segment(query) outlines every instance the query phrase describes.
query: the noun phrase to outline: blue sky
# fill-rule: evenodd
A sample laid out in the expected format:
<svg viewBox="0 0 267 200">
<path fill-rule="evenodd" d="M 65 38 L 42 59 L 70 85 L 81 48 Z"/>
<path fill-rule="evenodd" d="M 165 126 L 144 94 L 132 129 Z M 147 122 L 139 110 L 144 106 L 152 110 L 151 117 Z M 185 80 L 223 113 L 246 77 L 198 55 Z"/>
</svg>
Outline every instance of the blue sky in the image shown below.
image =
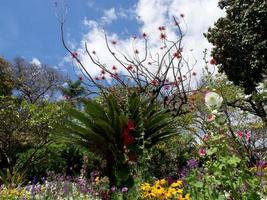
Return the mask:
<svg viewBox="0 0 267 200">
<path fill-rule="evenodd" d="M 57 11 L 55 8 L 55 1 L 51 0 L 10 0 L 6 1 L 2 0 L 0 8 L 0 55 L 10 60 L 17 56 L 21 56 L 28 60 L 34 58 L 38 58 L 41 62 L 53 66 L 58 65 L 67 52 L 63 49 L 60 38 L 60 26 L 55 15 Z M 134 4 L 136 2 L 129 0 L 125 1 L 113 0 L 99 0 L 95 1 L 79 0 L 70 0 L 66 2 L 68 6 L 68 13 L 66 17 L 66 21 L 65 28 L 70 40 L 74 42 L 79 42 L 79 41 L 86 30 L 82 23 L 83 18 L 96 20 L 102 16 L 104 11 L 112 7 L 114 7 L 126 9 Z M 120 23 L 115 23 L 110 26 L 106 26 L 107 29 L 116 32 L 123 28 Z M 135 26 L 133 20 L 126 20 L 132 22 L 131 26 L 127 26 L 134 28 Z"/>
<path fill-rule="evenodd" d="M 137 35 L 143 32 L 148 33 L 151 39 L 151 47 L 156 48 L 157 44 L 155 41 L 158 37 L 156 30 L 159 25 L 171 25 L 170 19 L 174 15 L 179 17 L 181 13 L 185 14 L 185 19 L 189 28 L 187 38 L 185 38 L 185 42 L 189 49 L 195 49 L 195 55 L 198 59 L 202 59 L 202 51 L 210 46 L 202 35 L 213 22 L 224 13 L 218 9 L 216 0 L 65 0 L 68 6 L 68 12 L 65 25 L 66 33 L 66 40 L 73 50 L 79 52 L 80 59 L 88 66 L 88 71 L 94 74 L 96 70 L 94 66 L 88 61 L 88 57 L 83 52 L 83 48 L 85 41 L 93 49 L 101 51 L 101 57 L 105 63 L 112 65 L 113 61 L 108 58 L 107 52 L 103 50 L 103 31 L 104 29 L 109 37 L 118 40 L 118 47 L 124 48 L 130 45 L 132 35 Z M 2 0 L 0 8 L 0 55 L 11 61 L 15 56 L 20 56 L 30 61 L 34 58 L 38 59 L 42 63 L 57 67 L 62 70 L 66 69 L 71 73 L 71 63 L 64 48 L 61 43 L 60 36 L 60 26 L 55 15 L 55 0 Z M 171 36 L 175 34 L 171 29 L 168 33 Z"/>
</svg>

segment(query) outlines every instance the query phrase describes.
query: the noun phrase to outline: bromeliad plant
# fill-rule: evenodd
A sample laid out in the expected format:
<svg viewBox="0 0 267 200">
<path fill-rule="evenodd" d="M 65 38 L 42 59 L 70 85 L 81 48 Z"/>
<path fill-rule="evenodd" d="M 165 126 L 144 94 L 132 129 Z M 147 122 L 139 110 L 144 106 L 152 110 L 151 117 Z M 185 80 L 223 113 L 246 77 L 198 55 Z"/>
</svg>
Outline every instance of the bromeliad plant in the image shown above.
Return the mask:
<svg viewBox="0 0 267 200">
<path fill-rule="evenodd" d="M 101 155 L 105 158 L 107 167 L 107 173 L 110 179 L 111 186 L 115 184 L 120 187 L 126 186 L 131 187 L 134 182 L 130 169 L 130 165 L 137 162 L 142 156 L 143 151 L 163 140 L 176 134 L 176 128 L 174 122 L 174 118 L 170 115 L 168 111 L 162 108 L 156 103 L 150 104 L 146 98 L 133 93 L 126 97 L 119 99 L 112 95 L 108 96 L 102 104 L 94 100 L 83 100 L 83 109 L 79 110 L 74 108 L 68 108 L 68 116 L 65 121 L 65 126 L 59 128 L 61 137 L 65 139 L 65 141 L 79 145 L 84 148 Z"/>
</svg>

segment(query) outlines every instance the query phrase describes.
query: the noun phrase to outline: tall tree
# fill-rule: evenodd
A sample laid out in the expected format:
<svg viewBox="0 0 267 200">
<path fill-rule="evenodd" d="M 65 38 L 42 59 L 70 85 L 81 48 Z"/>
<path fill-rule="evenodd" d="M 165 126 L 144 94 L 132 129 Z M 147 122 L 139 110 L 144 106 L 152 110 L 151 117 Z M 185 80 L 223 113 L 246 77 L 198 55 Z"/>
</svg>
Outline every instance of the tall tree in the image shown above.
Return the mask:
<svg viewBox="0 0 267 200">
<path fill-rule="evenodd" d="M 246 94 L 250 94 L 256 91 L 257 84 L 261 82 L 266 78 L 267 72 L 266 62 L 267 52 L 267 39 L 266 35 L 267 29 L 267 0 L 219 0 L 219 7 L 226 10 L 226 16 L 221 18 L 216 22 L 214 27 L 209 29 L 207 36 L 208 41 L 212 43 L 214 47 L 212 51 L 212 55 L 217 62 L 220 72 L 225 72 L 229 80 L 233 81 L 235 85 L 238 85 L 244 88 Z"/>
<path fill-rule="evenodd" d="M 11 65 L 5 59 L 0 57 L 0 96 L 2 95 L 6 96 L 7 95 L 11 95 L 13 87 L 14 87 L 14 82 L 12 78 L 13 72 Z"/>
<path fill-rule="evenodd" d="M 54 97 L 59 90 L 63 82 L 63 78 L 58 72 L 58 71 L 44 64 L 38 65 L 30 63 L 25 60 L 21 58 L 16 58 L 13 67 L 14 71 L 14 75 L 16 82 L 15 88 L 17 89 L 19 95 L 31 103 L 38 103 L 38 101 L 42 101 L 44 99 L 50 98 Z"/>
</svg>

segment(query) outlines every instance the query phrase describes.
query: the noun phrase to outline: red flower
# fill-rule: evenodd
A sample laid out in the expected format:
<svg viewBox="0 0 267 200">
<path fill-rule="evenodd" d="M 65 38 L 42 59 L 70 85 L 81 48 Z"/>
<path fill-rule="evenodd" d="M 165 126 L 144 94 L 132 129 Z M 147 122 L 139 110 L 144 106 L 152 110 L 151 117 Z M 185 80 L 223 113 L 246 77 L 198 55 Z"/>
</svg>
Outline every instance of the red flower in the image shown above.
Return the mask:
<svg viewBox="0 0 267 200">
<path fill-rule="evenodd" d="M 151 83 L 154 87 L 155 86 L 157 85 L 157 80 L 152 80 Z"/>
<path fill-rule="evenodd" d="M 160 31 L 164 31 L 165 29 L 165 27 L 164 26 L 160 26 L 159 29 Z"/>
<path fill-rule="evenodd" d="M 93 49 L 92 54 L 96 54 L 96 50 L 95 52 Z"/>
<path fill-rule="evenodd" d="M 145 38 L 147 37 L 147 34 L 145 32 L 141 35 Z"/>
<path fill-rule="evenodd" d="M 105 74 L 107 72 L 105 70 L 101 70 L 101 74 Z"/>
<path fill-rule="evenodd" d="M 98 81 L 99 79 L 99 77 L 95 77 L 95 80 Z"/>
<path fill-rule="evenodd" d="M 160 39 L 163 39 L 161 40 L 166 39 L 166 34 L 162 33 L 160 35 Z"/>
<path fill-rule="evenodd" d="M 129 145 L 133 143 L 134 141 L 134 137 L 129 134 L 129 129 L 128 128 L 124 128 L 123 131 L 122 136 L 122 140 L 124 145 Z"/>
<path fill-rule="evenodd" d="M 137 158 L 135 154 L 128 154 L 127 157 L 128 155 L 128 160 L 131 162 L 136 162 L 137 160 Z"/>
<path fill-rule="evenodd" d="M 196 72 L 193 72 L 192 75 L 195 76 L 196 76 Z"/>
<path fill-rule="evenodd" d="M 78 54 L 77 52 L 73 52 L 72 54 L 71 52 L 72 58 L 75 58 L 79 55 Z"/>
<path fill-rule="evenodd" d="M 116 66 L 114 66 L 113 65 L 112 70 L 117 70 Z"/>
<path fill-rule="evenodd" d="M 211 66 L 212 65 L 216 65 L 217 63 L 217 62 L 213 57 L 210 61 Z"/>
<path fill-rule="evenodd" d="M 127 126 L 128 130 L 132 131 L 136 130 L 135 129 L 134 123 L 130 120 L 130 122 L 129 120 Z"/>
<path fill-rule="evenodd" d="M 173 56 L 173 57 L 178 59 L 181 58 L 181 53 L 182 52 L 178 51 L 174 53 Z"/>
<path fill-rule="evenodd" d="M 104 80 L 106 79 L 105 76 L 102 76 L 101 79 Z"/>
<path fill-rule="evenodd" d="M 133 68 L 134 67 L 130 64 L 127 68 L 128 71 L 131 71 Z"/>
<path fill-rule="evenodd" d="M 117 43 L 114 39 L 111 43 L 114 45 L 118 44 Z"/>
<path fill-rule="evenodd" d="M 83 79 L 83 77 L 82 76 L 78 76 L 78 78 L 81 82 Z"/>
</svg>

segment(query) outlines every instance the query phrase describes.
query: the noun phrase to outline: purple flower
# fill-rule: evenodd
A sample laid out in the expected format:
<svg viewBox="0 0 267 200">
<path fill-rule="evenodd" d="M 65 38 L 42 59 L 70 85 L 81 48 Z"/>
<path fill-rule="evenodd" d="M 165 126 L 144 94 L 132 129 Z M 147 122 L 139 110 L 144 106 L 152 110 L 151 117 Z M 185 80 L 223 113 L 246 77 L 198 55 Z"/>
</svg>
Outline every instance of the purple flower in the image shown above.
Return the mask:
<svg viewBox="0 0 267 200">
<path fill-rule="evenodd" d="M 128 192 L 128 188 L 127 187 L 123 187 L 121 191 L 124 193 L 127 193 Z"/>
<path fill-rule="evenodd" d="M 198 160 L 195 158 L 193 158 L 187 161 L 187 166 L 191 169 L 196 168 L 198 165 Z"/>
<path fill-rule="evenodd" d="M 116 187 L 114 186 L 112 186 L 111 189 L 112 192 L 115 192 L 116 191 Z"/>
</svg>

